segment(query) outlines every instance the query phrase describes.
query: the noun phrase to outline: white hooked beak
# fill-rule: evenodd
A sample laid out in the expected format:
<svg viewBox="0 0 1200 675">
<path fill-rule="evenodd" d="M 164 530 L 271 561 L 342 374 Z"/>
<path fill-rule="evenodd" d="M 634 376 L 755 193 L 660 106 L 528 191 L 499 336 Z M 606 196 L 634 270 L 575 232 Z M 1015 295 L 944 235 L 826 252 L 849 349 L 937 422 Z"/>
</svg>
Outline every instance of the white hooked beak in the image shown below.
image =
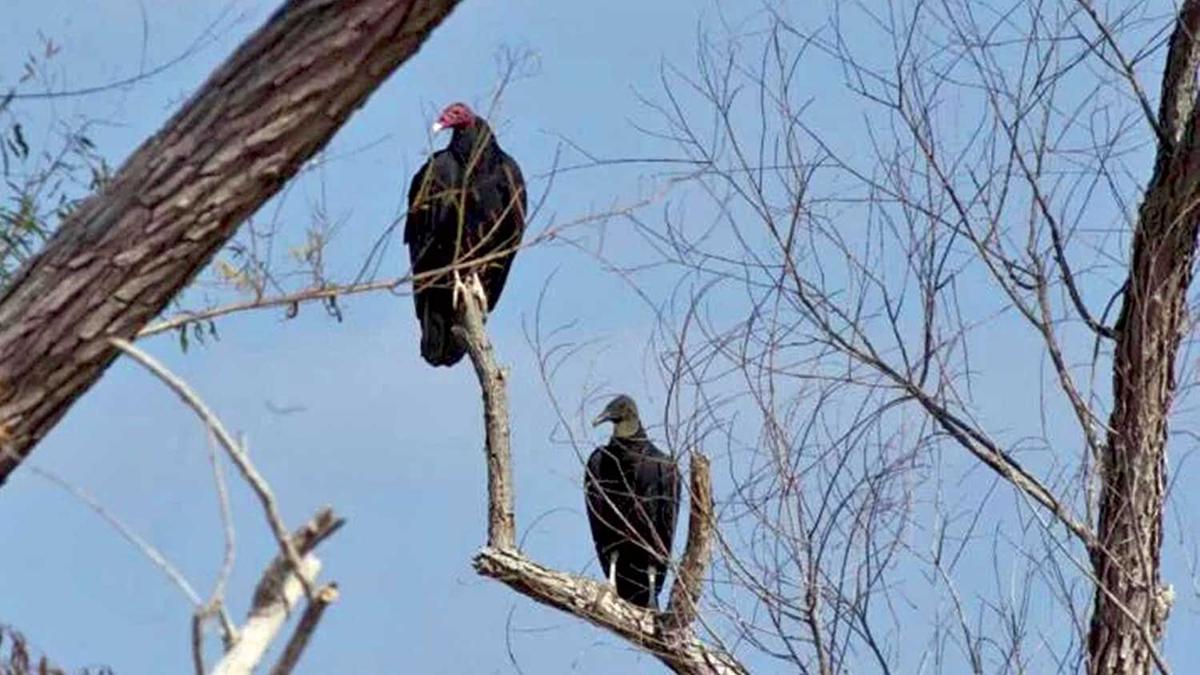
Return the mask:
<svg viewBox="0 0 1200 675">
<path fill-rule="evenodd" d="M 436 121 L 431 128 L 431 133 L 435 135 L 447 127 L 440 121 Z"/>
</svg>

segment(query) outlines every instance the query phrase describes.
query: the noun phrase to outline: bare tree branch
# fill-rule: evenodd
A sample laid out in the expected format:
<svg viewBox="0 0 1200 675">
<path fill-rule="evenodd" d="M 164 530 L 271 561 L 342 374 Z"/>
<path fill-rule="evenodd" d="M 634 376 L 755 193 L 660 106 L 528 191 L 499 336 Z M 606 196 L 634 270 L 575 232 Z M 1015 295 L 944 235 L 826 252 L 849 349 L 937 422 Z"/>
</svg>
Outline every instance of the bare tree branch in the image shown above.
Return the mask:
<svg viewBox="0 0 1200 675">
<path fill-rule="evenodd" d="M 320 589 L 313 600 L 309 602 L 283 652 L 278 661 L 271 670 L 271 675 L 289 675 L 293 671 L 315 631 L 321 618 L 328 606 L 337 600 L 339 596 L 336 584 L 328 584 Z"/>
<path fill-rule="evenodd" d="M 711 558 L 712 542 L 716 525 L 713 510 L 711 480 L 709 459 L 698 452 L 693 452 L 690 457 L 690 503 L 687 540 L 683 556 L 676 571 L 676 581 L 673 585 L 667 610 L 663 619 L 663 630 L 668 633 L 679 631 L 692 625 L 698 614 L 704 581 Z"/>
<path fill-rule="evenodd" d="M 514 501 L 512 482 L 512 467 L 506 382 L 507 374 L 496 362 L 494 351 L 485 331 L 482 311 L 472 299 L 463 302 L 459 313 L 463 324 L 454 326 L 453 330 L 464 342 L 480 383 L 482 392 L 486 441 L 485 446 L 488 474 L 488 546 L 505 551 L 516 548 Z"/>
<path fill-rule="evenodd" d="M 211 671 L 211 675 L 251 675 L 255 670 L 284 626 L 290 614 L 303 597 L 303 585 L 299 578 L 304 577 L 308 586 L 314 583 L 321 568 L 321 563 L 315 556 L 309 555 L 303 559 L 300 575 L 289 573 L 286 579 L 271 580 L 270 583 L 279 585 L 278 592 L 263 596 L 264 602 L 256 602 L 239 631 L 239 640 L 223 656 Z M 264 577 L 263 582 L 269 581 Z"/>
<path fill-rule="evenodd" d="M 135 532 L 127 525 L 112 514 L 90 494 L 54 473 L 32 465 L 30 469 L 34 474 L 47 480 L 73 495 L 86 505 L 119 533 L 124 538 L 142 553 L 169 578 L 195 608 L 200 608 L 203 602 L 195 589 L 178 568 L 174 565 L 155 547 Z"/>
<path fill-rule="evenodd" d="M 403 277 L 368 282 L 307 289 L 291 293 L 232 303 L 206 310 L 191 312 L 182 312 L 169 318 L 150 324 L 139 331 L 136 337 L 140 339 L 240 312 L 277 307 L 293 307 L 300 304 L 321 300 L 335 299 L 344 296 L 380 291 L 391 291 L 399 288 L 411 278 Z"/>
</svg>

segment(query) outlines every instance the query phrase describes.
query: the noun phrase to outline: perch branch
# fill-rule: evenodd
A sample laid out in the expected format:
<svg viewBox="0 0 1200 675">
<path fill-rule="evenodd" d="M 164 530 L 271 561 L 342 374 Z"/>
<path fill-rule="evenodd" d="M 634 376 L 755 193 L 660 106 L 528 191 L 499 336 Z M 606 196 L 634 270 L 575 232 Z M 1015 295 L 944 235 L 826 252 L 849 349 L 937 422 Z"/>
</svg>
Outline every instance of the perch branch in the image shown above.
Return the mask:
<svg viewBox="0 0 1200 675">
<path fill-rule="evenodd" d="M 483 309 L 476 304 L 476 299 L 471 293 L 465 293 L 460 312 L 461 324 L 454 327 L 455 334 L 464 341 L 482 390 L 486 436 L 485 447 L 488 471 L 488 545 L 496 549 L 507 550 L 516 548 L 509 421 L 506 381 L 507 374 L 496 362 L 494 351 L 484 329 Z"/>
<path fill-rule="evenodd" d="M 473 560 L 477 574 L 500 581 L 521 594 L 606 629 L 655 655 L 674 672 L 683 675 L 744 675 L 748 672 L 733 656 L 698 639 L 691 628 L 700 595 L 702 578 L 709 558 L 712 529 L 712 500 L 707 460 L 696 452 L 692 461 L 692 490 L 689 538 L 680 571 L 672 591 L 668 614 L 660 621 L 655 612 L 620 599 L 609 586 L 595 580 L 548 569 L 516 550 L 506 380 L 505 372 L 498 365 L 484 327 L 483 309 L 469 292 L 463 298 L 455 333 L 465 344 L 483 392 L 489 500 L 488 544 Z"/>
<path fill-rule="evenodd" d="M 653 611 L 632 604 L 619 598 L 607 583 L 550 569 L 530 559 L 517 551 L 485 547 L 473 560 L 477 574 L 500 581 L 522 595 L 608 630 L 653 654 L 675 673 L 682 675 L 744 675 L 749 672 L 732 656 L 699 640 L 688 626 L 672 629 L 670 619 L 659 624 Z M 681 592 L 673 588 L 672 599 Z M 675 587 L 684 582 L 676 580 Z"/>
</svg>

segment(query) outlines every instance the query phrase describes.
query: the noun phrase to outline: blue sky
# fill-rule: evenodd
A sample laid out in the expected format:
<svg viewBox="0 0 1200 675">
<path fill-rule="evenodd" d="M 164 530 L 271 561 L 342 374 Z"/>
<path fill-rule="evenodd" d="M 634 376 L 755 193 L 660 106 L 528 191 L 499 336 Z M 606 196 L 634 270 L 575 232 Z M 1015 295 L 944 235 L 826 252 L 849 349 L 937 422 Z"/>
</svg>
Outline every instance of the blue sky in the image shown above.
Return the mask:
<svg viewBox="0 0 1200 675">
<path fill-rule="evenodd" d="M 410 299 L 385 294 L 344 300 L 345 322 L 334 322 L 313 306 L 289 322 L 270 311 L 221 320 L 221 340 L 182 353 L 170 335 L 143 344 L 193 385 L 233 428 L 241 431 L 293 524 L 328 502 L 350 521 L 324 548 L 325 577 L 340 582 L 343 598 L 329 612 L 300 670 L 307 673 L 513 673 L 510 653 L 525 673 L 660 672 L 656 663 L 609 636 L 474 576 L 468 562 L 485 537 L 484 476 L 477 388 L 470 368 L 432 369 L 420 361 Z M 285 199 L 268 206 L 295 240 L 319 201 L 340 227 L 327 256 L 337 278 L 352 274 L 403 203 L 409 177 L 429 150 L 427 129 L 436 110 L 454 99 L 484 105 L 497 78 L 496 53 L 505 47 L 538 53 L 538 72 L 511 85 L 493 122 L 539 197 L 564 138 L 606 157 L 667 155 L 672 149 L 637 130 L 654 121 L 637 97 L 660 92 L 660 64 L 694 68 L 699 29 L 743 20 L 725 5 L 672 0 L 594 4 L 467 0 L 349 122 L 328 149 L 333 161 L 297 180 Z M 588 345 L 553 383 L 568 415 L 600 406 L 596 392 L 628 391 L 648 410 L 661 410 L 666 400 L 649 343 L 655 316 L 621 279 L 572 246 L 551 244 L 522 252 L 490 329 L 502 359 L 511 365 L 518 522 L 526 550 L 553 567 L 596 573 L 581 501 L 579 455 L 603 437 L 571 418 L 580 447 L 563 442 L 526 336 L 544 288 L 543 327 L 568 326 L 565 337 Z M 17 472 L 0 493 L 0 540 L 5 542 L 0 582 L 0 616 L 65 665 L 108 664 L 122 675 L 184 671 L 188 664 L 188 604 L 160 573 L 76 500 L 30 472 Z M 15 81 L 26 52 L 39 49 L 41 34 L 63 47 L 51 64 L 55 87 L 68 89 L 115 81 L 176 57 L 187 44 L 202 40 L 197 51 L 158 75 L 104 95 L 20 103 L 19 113 L 37 140 L 52 137 L 54 119 L 100 118 L 92 137 L 113 166 L 153 132 L 225 55 L 275 8 L 276 2 L 10 0 L 0 35 L 0 84 Z M 152 377 L 122 360 L 78 404 L 34 454 L 32 461 L 83 488 L 172 559 L 203 593 L 220 565 L 221 537 L 201 427 Z M 557 178 L 534 231 L 652 196 L 660 183 L 644 166 L 577 171 Z M 1013 367 L 1030 336 L 1000 327 L 979 340 L 1001 366 L 979 365 L 992 378 L 977 399 L 983 418 L 1016 439 L 1040 403 L 1029 392 L 1038 367 Z M 230 592 L 236 617 L 273 548 L 252 496 L 238 488 L 233 504 L 238 528 L 238 561 Z M 831 100 L 813 107 L 814 122 L 835 136 L 858 122 Z M 1171 638 L 1195 627 L 1194 604 L 1182 578 Z M 605 221 L 606 254 L 638 241 L 622 218 Z M 802 80 L 813 95 L 842 87 L 841 73 L 817 67 Z M 899 574 L 914 605 L 926 602 L 919 572 Z M 664 293 L 673 288 L 669 273 L 648 272 L 641 282 Z M 382 274 L 403 274 L 402 252 L 394 241 Z M 1188 649 L 1167 642 L 1178 671 L 1187 672 Z M 990 481 L 958 463 L 972 490 Z M 1070 421 L 1051 421 L 1050 436 L 1070 436 Z M 201 32 L 216 20 L 217 34 L 208 39 Z M 186 301 L 201 303 L 208 297 L 196 291 Z"/>
</svg>

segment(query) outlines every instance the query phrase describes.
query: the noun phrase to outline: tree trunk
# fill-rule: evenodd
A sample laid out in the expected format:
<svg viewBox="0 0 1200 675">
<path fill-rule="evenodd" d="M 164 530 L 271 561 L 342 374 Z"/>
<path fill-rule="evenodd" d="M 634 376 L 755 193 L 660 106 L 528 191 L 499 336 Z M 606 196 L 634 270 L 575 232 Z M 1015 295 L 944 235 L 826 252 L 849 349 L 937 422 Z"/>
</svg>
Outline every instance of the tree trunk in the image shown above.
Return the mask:
<svg viewBox="0 0 1200 675">
<path fill-rule="evenodd" d="M 107 186 L 66 219 L 42 252 L 27 264 L 0 296 L 0 484 L 116 357 L 109 337 L 133 338 L 199 272 L 246 218 L 271 197 L 336 131 L 397 66 L 412 55 L 458 0 L 290 0 L 231 56 L 169 122 L 130 157 Z"/>
<path fill-rule="evenodd" d="M 1200 151 L 1197 144 L 1198 122 L 1194 109 L 1196 69 L 1200 56 L 1196 36 L 1200 30 L 1200 2 L 1190 0 L 1182 5 L 1168 51 L 1158 122 L 1159 148 L 1155 169 L 1145 195 L 1134 234 L 1129 276 L 1116 329 L 1113 382 L 1114 402 L 1104 454 L 1100 462 L 1100 486 L 1097 542 L 1090 554 L 1097 585 L 1088 639 L 1089 671 L 1095 675 L 1138 675 L 1151 672 L 1170 608 L 1171 592 L 1160 584 L 1160 559 L 1166 478 L 1167 423 L 1175 390 L 1175 359 L 1183 336 L 1188 329 L 1187 302 L 1200 220 L 1196 199 L 1200 196 Z"/>
</svg>

